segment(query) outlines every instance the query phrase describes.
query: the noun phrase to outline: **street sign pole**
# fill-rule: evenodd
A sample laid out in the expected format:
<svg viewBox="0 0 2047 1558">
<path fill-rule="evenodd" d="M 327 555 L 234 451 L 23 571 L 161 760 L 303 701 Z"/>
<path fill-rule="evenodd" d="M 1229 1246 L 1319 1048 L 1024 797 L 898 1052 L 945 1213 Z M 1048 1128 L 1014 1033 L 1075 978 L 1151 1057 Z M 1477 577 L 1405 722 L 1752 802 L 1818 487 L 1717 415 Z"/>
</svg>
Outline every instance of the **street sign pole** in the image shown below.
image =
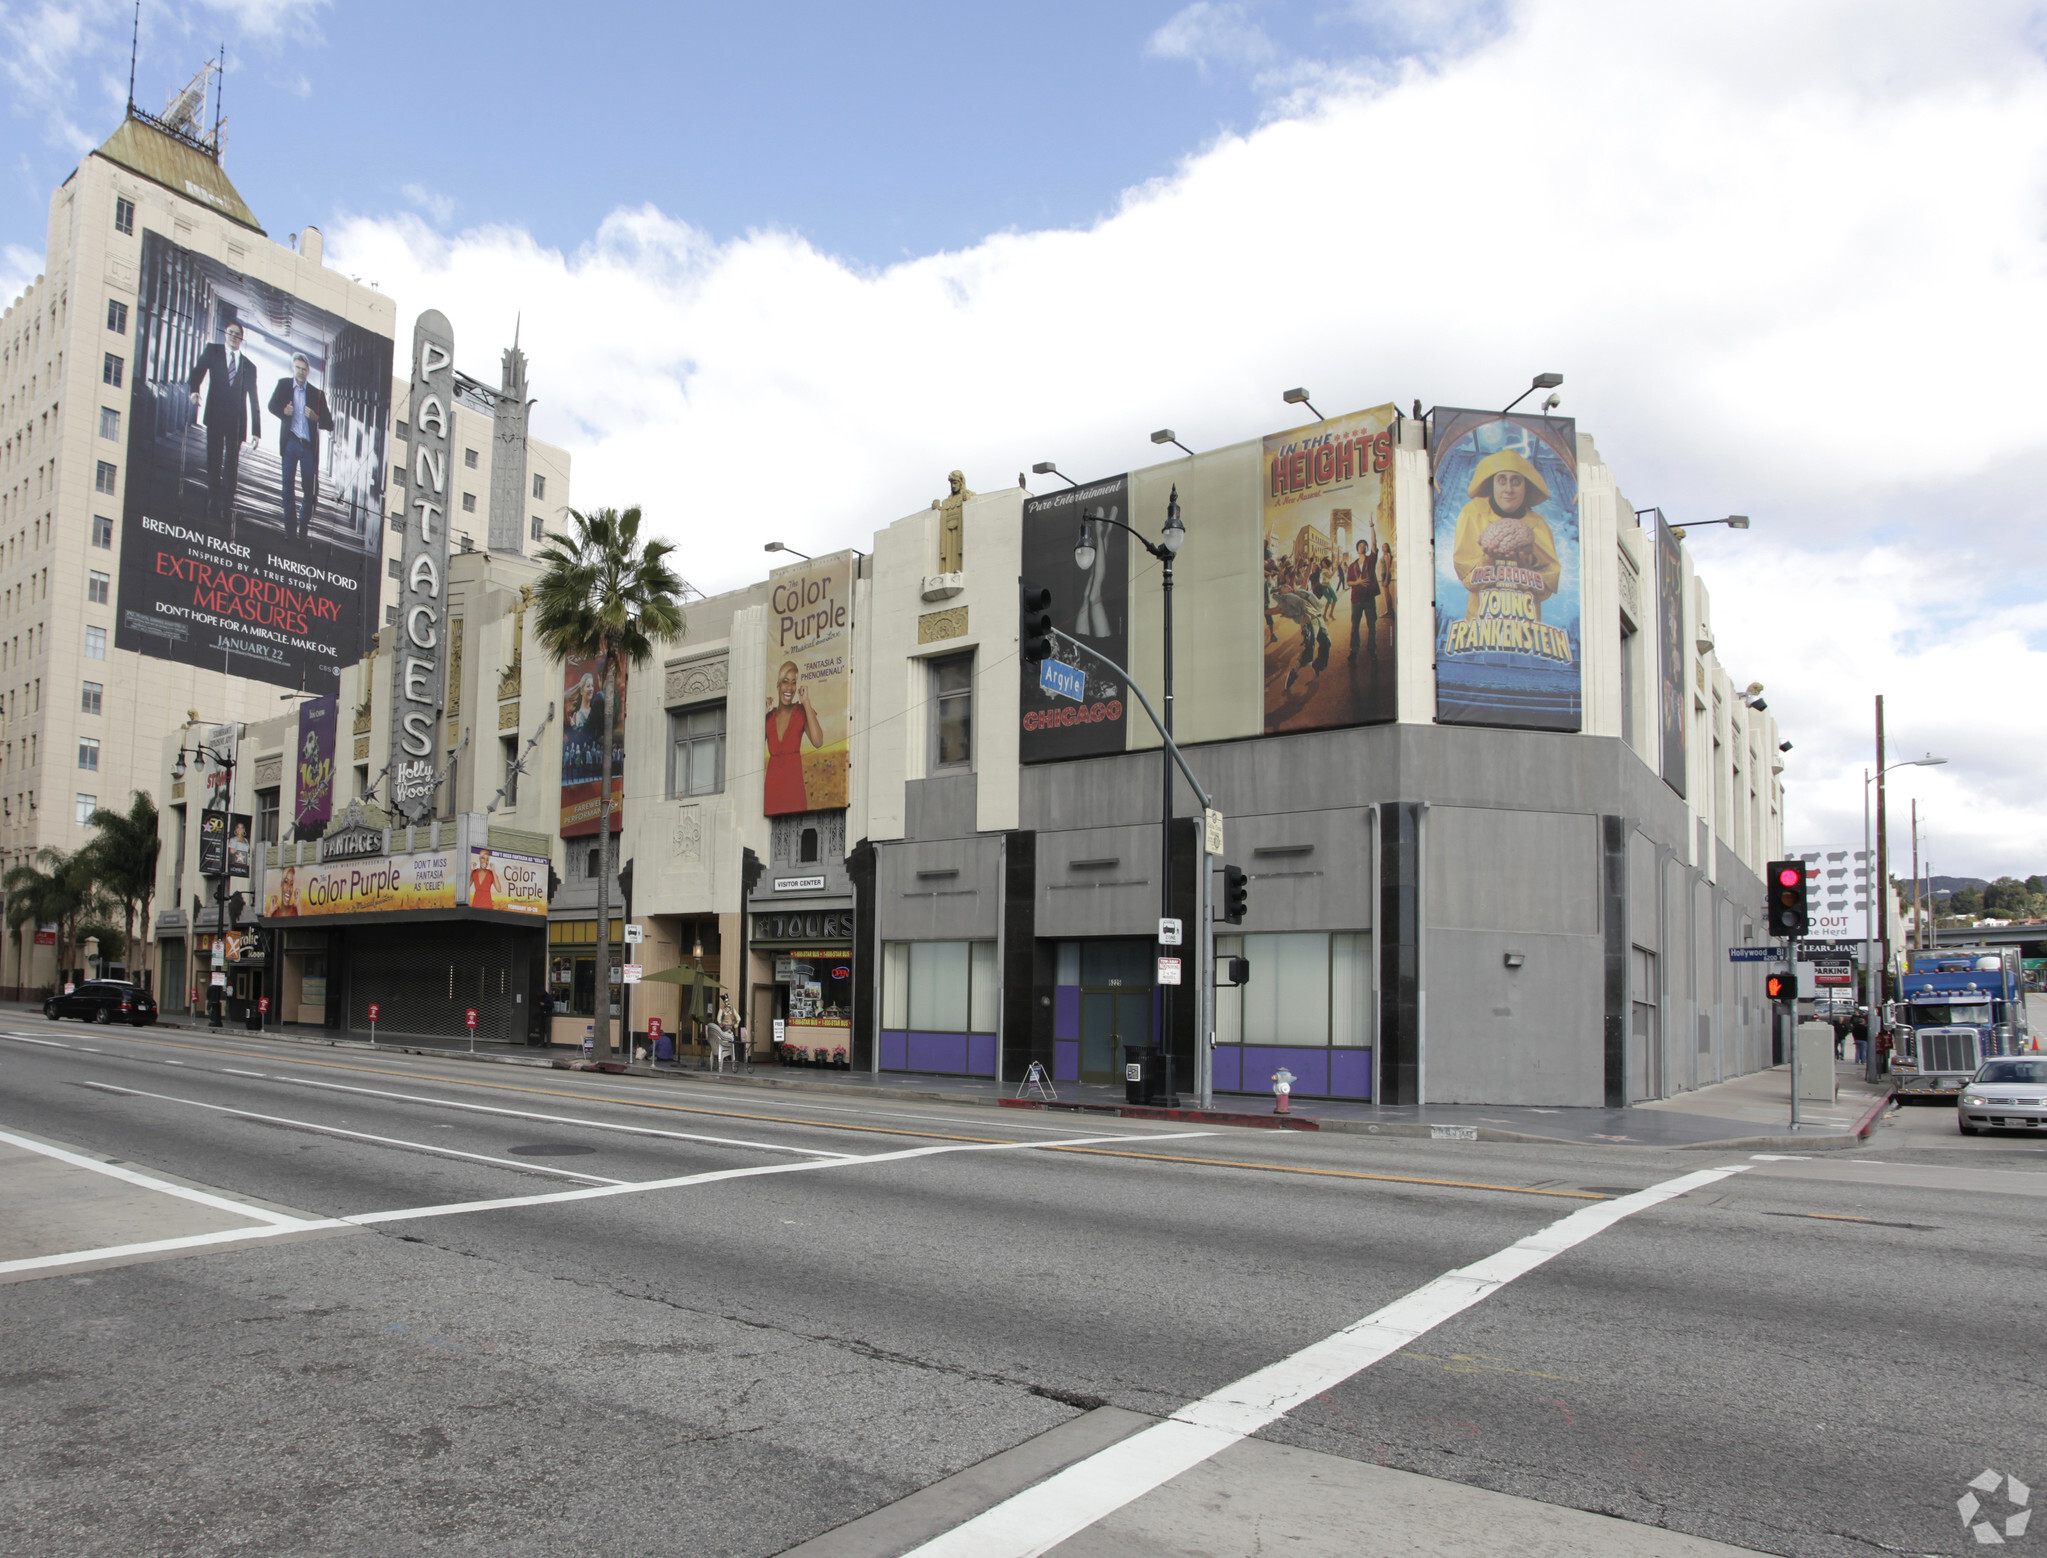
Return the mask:
<svg viewBox="0 0 2047 1558">
<path fill-rule="evenodd" d="M 1791 1029 L 1791 1092 L 1790 1127 L 1795 1134 L 1800 1125 L 1801 1046 L 1799 1040 L 1799 1029 L 1796 973 L 1799 943 L 1796 937 L 1788 942 L 1793 973 L 1792 996 L 1790 1003 Z"/>
</svg>

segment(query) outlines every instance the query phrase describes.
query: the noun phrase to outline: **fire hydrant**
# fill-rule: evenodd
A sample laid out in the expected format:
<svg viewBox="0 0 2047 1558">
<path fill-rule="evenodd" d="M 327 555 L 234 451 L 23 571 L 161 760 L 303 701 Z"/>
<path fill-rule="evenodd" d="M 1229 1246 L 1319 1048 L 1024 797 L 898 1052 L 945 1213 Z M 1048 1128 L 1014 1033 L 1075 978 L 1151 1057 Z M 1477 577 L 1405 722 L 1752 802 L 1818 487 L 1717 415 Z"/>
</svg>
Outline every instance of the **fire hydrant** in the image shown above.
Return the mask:
<svg viewBox="0 0 2047 1558">
<path fill-rule="evenodd" d="M 1295 1079 L 1294 1074 L 1284 1067 L 1272 1074 L 1273 1091 L 1276 1099 L 1275 1113 L 1284 1115 L 1290 1113 L 1291 1086 Z"/>
</svg>

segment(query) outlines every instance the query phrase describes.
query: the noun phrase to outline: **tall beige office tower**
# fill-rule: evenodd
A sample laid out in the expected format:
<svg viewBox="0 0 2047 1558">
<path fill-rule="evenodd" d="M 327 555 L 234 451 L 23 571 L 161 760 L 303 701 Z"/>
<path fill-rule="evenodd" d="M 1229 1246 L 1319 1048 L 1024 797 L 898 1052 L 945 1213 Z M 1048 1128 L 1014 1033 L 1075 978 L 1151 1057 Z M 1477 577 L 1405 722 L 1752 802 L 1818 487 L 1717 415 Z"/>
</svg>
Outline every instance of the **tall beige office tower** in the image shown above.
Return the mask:
<svg viewBox="0 0 2047 1558">
<path fill-rule="evenodd" d="M 217 133 L 203 130 L 203 85 L 158 116 L 134 109 L 51 197 L 45 269 L 0 321 L 0 867 L 87 843 L 94 808 L 126 809 L 135 790 L 158 790 L 163 737 L 197 715 L 195 728 L 273 719 L 302 698 L 333 694 L 386 619 L 390 527 L 403 512 L 404 395 L 394 343 L 411 331 L 391 298 L 323 266 L 320 232 L 307 226 L 281 242 L 267 233 L 222 168 Z M 526 440 L 525 358 L 513 347 L 497 388 L 458 375 L 455 544 L 528 552 L 540 524 L 555 525 L 569 496 L 566 452 Z M 0 990 L 32 993 L 61 971 L 54 936 L 5 935 Z M 258 774 L 235 773 L 233 807 L 260 837 L 291 827 Z M 174 929 L 189 905 L 157 904 L 148 929 Z M 176 796 L 155 795 L 170 839 Z"/>
</svg>

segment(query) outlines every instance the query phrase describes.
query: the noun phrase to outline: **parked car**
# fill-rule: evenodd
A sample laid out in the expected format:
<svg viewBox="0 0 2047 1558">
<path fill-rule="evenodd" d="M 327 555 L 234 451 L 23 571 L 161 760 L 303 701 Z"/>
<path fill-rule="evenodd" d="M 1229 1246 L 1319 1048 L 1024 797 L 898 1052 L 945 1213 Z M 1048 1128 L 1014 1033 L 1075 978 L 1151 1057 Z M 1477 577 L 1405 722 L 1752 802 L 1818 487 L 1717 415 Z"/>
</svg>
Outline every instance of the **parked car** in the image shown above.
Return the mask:
<svg viewBox="0 0 2047 1558">
<path fill-rule="evenodd" d="M 111 980 L 92 980 L 76 984 L 69 993 L 54 993 L 44 1002 L 44 1015 L 53 1021 L 71 1016 L 97 1023 L 127 1022 L 138 1026 L 156 1023 L 158 1015 L 156 1003 L 149 992 L 130 982 Z"/>
<path fill-rule="evenodd" d="M 2047 1058 L 2004 1057 L 1986 1060 L 1963 1089 L 1957 1107 L 1959 1133 L 1973 1136 L 1986 1129 L 2024 1129 L 2047 1135 Z"/>
</svg>

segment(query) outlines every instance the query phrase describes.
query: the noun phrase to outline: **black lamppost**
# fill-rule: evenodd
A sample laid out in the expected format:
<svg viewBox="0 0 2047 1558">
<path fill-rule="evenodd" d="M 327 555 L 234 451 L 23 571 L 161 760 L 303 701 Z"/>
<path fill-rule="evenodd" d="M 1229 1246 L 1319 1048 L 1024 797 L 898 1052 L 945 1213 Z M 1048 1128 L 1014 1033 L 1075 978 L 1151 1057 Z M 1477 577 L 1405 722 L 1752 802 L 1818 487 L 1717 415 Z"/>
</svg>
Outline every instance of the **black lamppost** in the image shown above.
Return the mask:
<svg viewBox="0 0 2047 1558">
<path fill-rule="evenodd" d="M 1091 525 L 1100 524 L 1123 529 L 1161 564 L 1163 597 L 1163 725 L 1166 736 L 1173 735 L 1173 562 L 1186 536 L 1179 509 L 1176 483 L 1170 493 L 1166 518 L 1158 542 L 1151 541 L 1129 525 L 1109 517 L 1100 508 L 1083 513 L 1074 554 L 1076 565 L 1084 574 L 1093 568 L 1096 558 L 1096 540 Z M 1173 754 L 1162 745 L 1161 919 L 1172 917 L 1171 827 L 1173 815 Z M 1172 1035 L 1173 986 L 1165 985 L 1161 987 L 1162 1050 L 1165 1067 L 1165 1088 L 1168 1104 L 1177 1103 L 1173 1078 Z"/>
<path fill-rule="evenodd" d="M 173 779 L 183 780 L 187 771 L 187 758 L 205 758 L 224 773 L 226 778 L 219 787 L 222 815 L 220 834 L 222 854 L 221 873 L 214 878 L 214 895 L 216 906 L 216 929 L 225 955 L 226 909 L 229 862 L 227 855 L 228 832 L 231 825 L 233 783 L 232 777 L 236 764 L 232 755 L 224 756 L 201 742 L 190 748 L 180 747 L 172 772 Z M 209 968 L 208 981 L 209 1027 L 222 1028 L 225 991 L 216 997 Z"/>
</svg>

